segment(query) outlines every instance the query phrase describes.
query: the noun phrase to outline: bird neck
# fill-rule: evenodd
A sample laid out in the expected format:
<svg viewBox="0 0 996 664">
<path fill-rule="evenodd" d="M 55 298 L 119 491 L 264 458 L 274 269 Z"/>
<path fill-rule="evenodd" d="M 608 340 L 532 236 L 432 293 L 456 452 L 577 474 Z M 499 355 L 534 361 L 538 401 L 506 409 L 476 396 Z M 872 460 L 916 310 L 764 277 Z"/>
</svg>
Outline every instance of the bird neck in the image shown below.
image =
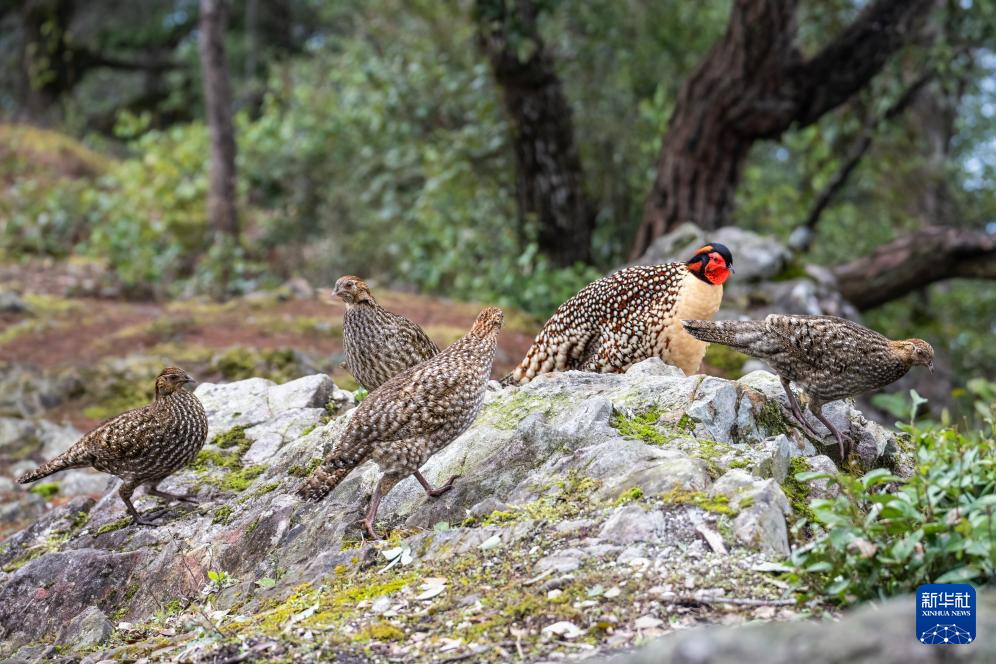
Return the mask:
<svg viewBox="0 0 996 664">
<path fill-rule="evenodd" d="M 904 340 L 897 340 L 899 341 L 889 340 L 889 346 L 894 356 L 907 367 L 911 367 L 913 364 L 915 350 L 910 343 Z"/>
</svg>

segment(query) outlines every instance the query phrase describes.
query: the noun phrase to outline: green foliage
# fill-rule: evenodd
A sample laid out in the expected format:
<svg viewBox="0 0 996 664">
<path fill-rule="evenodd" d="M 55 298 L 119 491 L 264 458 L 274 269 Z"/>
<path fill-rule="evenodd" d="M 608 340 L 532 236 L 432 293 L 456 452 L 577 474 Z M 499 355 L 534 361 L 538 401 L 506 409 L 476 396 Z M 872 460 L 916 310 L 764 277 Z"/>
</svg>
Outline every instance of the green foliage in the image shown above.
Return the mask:
<svg viewBox="0 0 996 664">
<path fill-rule="evenodd" d="M 876 469 L 857 479 L 847 474 L 797 473 L 797 481 L 828 479 L 842 491 L 836 498 L 815 500 L 810 504 L 814 522 L 826 529 L 813 543 L 797 551 L 791 560 L 795 567 L 794 578 L 809 590 L 832 596 L 842 602 L 885 597 L 908 592 L 925 583 L 983 582 L 993 578 L 996 498 L 996 432 L 990 420 L 990 430 L 966 434 L 949 427 L 903 425 L 916 447 L 916 472 L 908 479 L 897 478 L 884 469 Z"/>
</svg>

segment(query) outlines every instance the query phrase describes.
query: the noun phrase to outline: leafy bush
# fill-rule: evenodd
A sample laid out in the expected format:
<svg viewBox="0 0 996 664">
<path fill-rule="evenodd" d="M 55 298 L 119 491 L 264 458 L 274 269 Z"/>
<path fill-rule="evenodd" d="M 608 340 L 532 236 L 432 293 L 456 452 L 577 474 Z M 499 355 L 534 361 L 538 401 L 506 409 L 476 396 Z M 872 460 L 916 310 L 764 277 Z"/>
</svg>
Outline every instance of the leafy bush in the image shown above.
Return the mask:
<svg viewBox="0 0 996 664">
<path fill-rule="evenodd" d="M 874 469 L 859 479 L 845 474 L 801 473 L 796 476 L 801 482 L 827 478 L 841 489 L 838 497 L 811 501 L 815 521 L 826 530 L 813 542 L 797 551 L 792 558 L 795 579 L 805 587 L 843 602 L 886 597 L 910 591 L 925 583 L 985 582 L 993 578 L 996 495 L 996 430 L 990 413 L 988 431 L 961 432 L 950 426 L 901 425 L 915 447 L 916 469 L 909 479 L 898 478 L 885 469 Z"/>
</svg>

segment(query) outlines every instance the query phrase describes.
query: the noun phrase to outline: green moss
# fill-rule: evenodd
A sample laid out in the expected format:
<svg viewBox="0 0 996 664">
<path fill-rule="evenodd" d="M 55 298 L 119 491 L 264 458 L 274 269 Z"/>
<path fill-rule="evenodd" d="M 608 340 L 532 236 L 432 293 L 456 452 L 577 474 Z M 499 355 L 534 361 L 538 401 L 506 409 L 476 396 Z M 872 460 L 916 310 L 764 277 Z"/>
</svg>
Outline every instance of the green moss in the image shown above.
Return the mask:
<svg viewBox="0 0 996 664">
<path fill-rule="evenodd" d="M 312 432 L 317 428 L 318 424 L 317 423 L 311 425 L 301 432 L 300 437 L 302 437 L 306 436 Z"/>
<path fill-rule="evenodd" d="M 748 356 L 725 345 L 713 343 L 708 346 L 704 358 L 704 362 L 710 366 L 716 369 L 725 377 L 731 379 L 735 379 L 743 376 L 743 367 L 749 358 Z"/>
<path fill-rule="evenodd" d="M 630 488 L 625 491 L 615 500 L 614 504 L 617 506 L 636 501 L 644 497 L 644 490 L 640 487 L 636 486 Z"/>
<path fill-rule="evenodd" d="M 716 441 L 705 439 L 697 440 L 697 445 L 696 450 L 692 452 L 692 456 L 703 461 L 711 478 L 715 480 L 723 474 L 725 468 L 721 468 L 718 461 L 721 457 L 734 451 L 730 445 Z"/>
<path fill-rule="evenodd" d="M 747 469 L 753 467 L 753 462 L 747 459 L 736 459 L 731 461 L 727 465 L 727 469 Z"/>
<path fill-rule="evenodd" d="M 246 426 L 242 425 L 234 428 L 226 432 L 216 435 L 210 442 L 211 445 L 224 449 L 228 449 L 233 447 L 237 447 L 244 453 L 252 443 L 245 435 Z"/>
<path fill-rule="evenodd" d="M 667 503 L 691 505 L 717 514 L 732 515 L 736 511 L 729 505 L 729 499 L 725 496 L 710 496 L 703 492 L 674 489 L 661 495 L 661 499 Z M 740 507 L 744 506 L 743 500 Z"/>
<path fill-rule="evenodd" d="M 496 511 L 482 519 L 470 517 L 461 524 L 465 527 L 471 527 L 489 525 L 506 525 L 524 519 L 555 521 L 577 517 L 594 502 L 591 495 L 601 486 L 598 481 L 583 475 L 575 469 L 571 469 L 564 479 L 556 481 L 542 488 L 547 493 L 535 501 L 522 505 L 518 511 Z"/>
<path fill-rule="evenodd" d="M 253 532 L 257 529 L 259 524 L 258 521 L 253 521 L 246 529 L 246 533 L 247 535 L 252 533 Z"/>
<path fill-rule="evenodd" d="M 228 491 L 241 492 L 248 488 L 254 480 L 264 473 L 267 467 L 264 465 L 254 465 L 229 472 L 216 483 L 218 487 Z M 210 480 L 208 482 L 215 483 Z"/>
<path fill-rule="evenodd" d="M 60 482 L 45 482 L 43 483 L 37 484 L 30 488 L 29 491 L 41 497 L 47 499 L 59 493 L 60 488 Z"/>
<path fill-rule="evenodd" d="M 789 469 L 785 480 L 782 484 L 782 488 L 796 517 L 806 519 L 808 523 L 813 521 L 814 515 L 809 505 L 809 494 L 807 484 L 795 478 L 797 474 L 809 472 L 810 468 L 803 457 L 791 457 L 789 464 Z"/>
<path fill-rule="evenodd" d="M 214 524 L 226 524 L 228 521 L 233 511 L 231 507 L 227 505 L 222 505 L 215 509 L 213 521 Z"/>
<path fill-rule="evenodd" d="M 321 464 L 323 458 L 317 457 L 310 460 L 308 464 L 304 466 L 298 465 L 294 465 L 289 468 L 287 472 L 291 475 L 297 477 L 305 477 L 310 476 L 313 471 Z"/>
<path fill-rule="evenodd" d="M 611 424 L 623 437 L 641 440 L 650 444 L 662 446 L 672 440 L 673 436 L 663 434 L 655 425 L 659 422 L 661 415 L 658 408 L 654 406 L 645 412 L 630 418 L 625 417 L 622 413 L 617 413 L 613 418 Z"/>
<path fill-rule="evenodd" d="M 89 520 L 90 516 L 89 512 L 80 510 L 75 514 L 71 523 L 70 532 L 74 532 L 80 530 Z"/>
<path fill-rule="evenodd" d="M 129 516 L 125 516 L 101 526 L 96 532 L 97 536 L 115 531 L 125 527 L 132 523 L 132 518 Z"/>
<path fill-rule="evenodd" d="M 382 620 L 367 626 L 354 635 L 353 640 L 362 642 L 371 640 L 378 641 L 403 641 L 407 638 L 404 631 L 396 626 L 386 621 Z"/>
<path fill-rule="evenodd" d="M 774 400 L 769 400 L 764 403 L 756 418 L 759 425 L 771 435 L 776 435 L 788 432 L 788 426 L 780 404 Z"/>
<path fill-rule="evenodd" d="M 555 411 L 569 399 L 569 395 L 537 396 L 521 390 L 513 392 L 508 398 L 497 399 L 486 406 L 479 417 L 478 423 L 502 430 L 512 430 L 527 416 L 534 413 L 541 413 L 546 416 Z"/>
<path fill-rule="evenodd" d="M 30 548 L 3 567 L 1 571 L 8 573 L 12 573 L 18 570 L 33 560 L 49 552 L 48 548 L 44 546 L 38 546 Z"/>
</svg>

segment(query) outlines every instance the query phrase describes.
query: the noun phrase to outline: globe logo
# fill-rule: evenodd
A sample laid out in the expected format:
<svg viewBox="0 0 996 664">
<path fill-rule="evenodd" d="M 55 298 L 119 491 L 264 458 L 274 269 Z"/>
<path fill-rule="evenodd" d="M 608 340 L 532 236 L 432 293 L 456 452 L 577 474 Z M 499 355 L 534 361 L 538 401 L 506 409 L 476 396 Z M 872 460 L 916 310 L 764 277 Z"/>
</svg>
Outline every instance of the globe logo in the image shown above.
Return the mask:
<svg viewBox="0 0 996 664">
<path fill-rule="evenodd" d="M 953 644 L 964 644 L 971 643 L 973 639 L 971 633 L 955 625 L 941 625 L 939 624 L 927 630 L 921 634 L 920 639 L 921 643 L 930 644 L 952 643 Z"/>
</svg>

